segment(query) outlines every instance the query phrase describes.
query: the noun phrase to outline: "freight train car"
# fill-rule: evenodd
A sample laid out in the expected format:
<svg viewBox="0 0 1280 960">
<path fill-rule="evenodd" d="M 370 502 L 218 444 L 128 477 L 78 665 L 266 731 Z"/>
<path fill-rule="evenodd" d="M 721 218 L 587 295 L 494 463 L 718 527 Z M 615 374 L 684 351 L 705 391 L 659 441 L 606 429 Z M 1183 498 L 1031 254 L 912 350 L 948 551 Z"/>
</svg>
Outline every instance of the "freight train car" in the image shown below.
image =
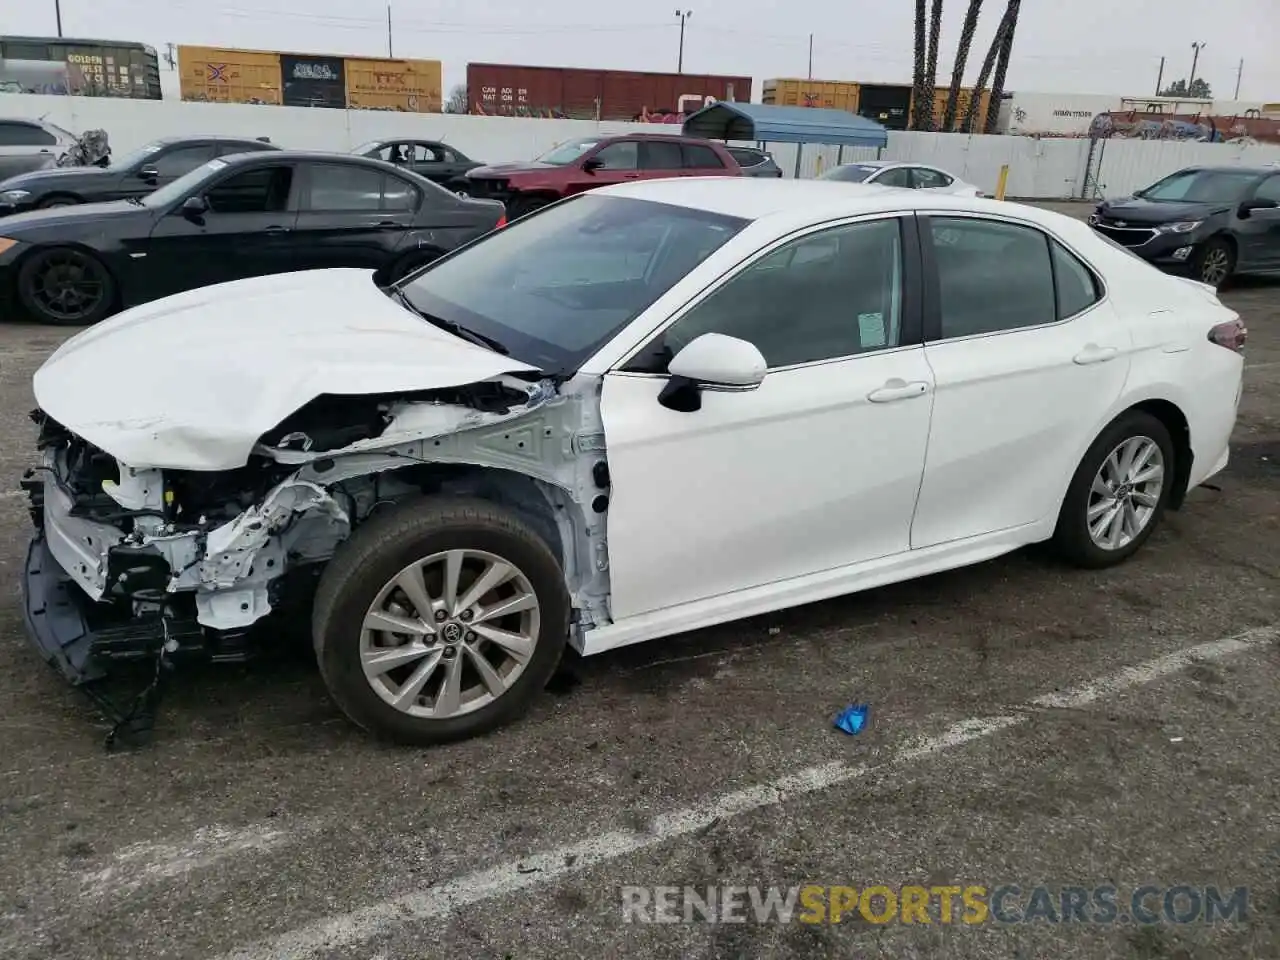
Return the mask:
<svg viewBox="0 0 1280 960">
<path fill-rule="evenodd" d="M 177 49 L 177 56 L 181 99 L 185 101 L 278 105 L 282 103 L 282 83 L 280 53 L 180 45 Z"/>
<path fill-rule="evenodd" d="M 138 42 L 52 37 L 0 36 L 0 89 L 10 92 L 99 96 L 158 100 L 162 98 L 157 54 L 154 48 Z"/>
<path fill-rule="evenodd" d="M 442 63 L 437 60 L 371 59 L 347 58 L 345 66 L 347 104 L 350 108 L 421 113 L 439 113 L 442 109 Z"/>
<path fill-rule="evenodd" d="M 468 112 L 475 114 L 621 121 L 644 120 L 660 123 L 681 123 L 685 115 L 715 101 L 750 102 L 752 81 L 749 77 L 621 71 L 471 63 L 467 70 Z"/>
<path fill-rule="evenodd" d="M 343 108 L 438 113 L 441 109 L 441 61 L 370 58 L 182 46 L 177 49 L 182 100 L 267 104 L 339 109 Z"/>
<path fill-rule="evenodd" d="M 913 99 L 911 86 L 861 83 L 854 81 L 832 81 L 783 78 L 764 81 L 761 102 L 782 105 L 846 110 L 872 119 L 889 129 L 902 130 L 908 129 Z M 973 88 L 960 88 L 953 130 L 961 130 L 973 96 Z M 944 116 L 950 87 L 936 87 L 934 99 L 934 116 L 939 124 Z M 974 127 L 980 128 L 985 118 L 985 111 L 990 101 L 990 91 L 984 89 Z"/>
</svg>

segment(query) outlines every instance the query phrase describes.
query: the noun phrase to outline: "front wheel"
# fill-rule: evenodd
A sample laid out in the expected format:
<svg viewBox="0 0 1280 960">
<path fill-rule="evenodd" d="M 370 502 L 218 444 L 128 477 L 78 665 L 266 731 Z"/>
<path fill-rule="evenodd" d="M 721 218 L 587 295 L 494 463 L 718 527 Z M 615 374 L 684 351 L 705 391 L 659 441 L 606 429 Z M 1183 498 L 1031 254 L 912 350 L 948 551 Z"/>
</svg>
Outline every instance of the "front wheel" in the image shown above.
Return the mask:
<svg viewBox="0 0 1280 960">
<path fill-rule="evenodd" d="M 1200 251 L 1195 262 L 1197 279 L 1217 289 L 1222 287 L 1233 275 L 1236 263 L 1235 249 L 1228 241 L 1219 238 L 1209 240 Z"/>
<path fill-rule="evenodd" d="M 484 500 L 417 499 L 368 521 L 341 547 L 321 577 L 312 618 L 313 639 L 322 676 L 337 705 L 356 724 L 382 738 L 424 746 L 477 736 L 520 717 L 551 678 L 563 654 L 569 625 L 570 604 L 560 563 L 546 542 L 523 519 Z"/>
<path fill-rule="evenodd" d="M 22 305 L 36 321 L 59 325 L 89 325 L 104 319 L 110 312 L 115 298 L 115 286 L 112 276 L 103 263 L 91 253 L 77 248 L 58 247 L 37 251 L 24 262 L 18 274 L 18 296 Z"/>
<path fill-rule="evenodd" d="M 1064 557 L 1078 566 L 1097 569 L 1121 563 L 1140 549 L 1162 519 L 1170 497 L 1175 475 L 1175 449 L 1167 428 L 1157 418 L 1140 411 L 1132 411 L 1119 417 L 1097 438 L 1080 463 L 1064 499 L 1054 537 L 1054 544 Z"/>
</svg>

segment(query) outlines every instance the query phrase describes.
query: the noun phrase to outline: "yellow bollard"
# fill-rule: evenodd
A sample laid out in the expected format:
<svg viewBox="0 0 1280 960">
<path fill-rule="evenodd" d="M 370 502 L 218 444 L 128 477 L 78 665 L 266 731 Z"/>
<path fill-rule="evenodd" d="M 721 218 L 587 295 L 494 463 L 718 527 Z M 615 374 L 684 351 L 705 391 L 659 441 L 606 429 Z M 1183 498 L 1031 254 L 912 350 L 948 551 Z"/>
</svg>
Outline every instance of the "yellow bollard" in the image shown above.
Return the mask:
<svg viewBox="0 0 1280 960">
<path fill-rule="evenodd" d="M 1001 166 L 995 193 L 995 199 L 1004 201 L 1009 171 L 1009 165 L 1007 164 Z"/>
</svg>

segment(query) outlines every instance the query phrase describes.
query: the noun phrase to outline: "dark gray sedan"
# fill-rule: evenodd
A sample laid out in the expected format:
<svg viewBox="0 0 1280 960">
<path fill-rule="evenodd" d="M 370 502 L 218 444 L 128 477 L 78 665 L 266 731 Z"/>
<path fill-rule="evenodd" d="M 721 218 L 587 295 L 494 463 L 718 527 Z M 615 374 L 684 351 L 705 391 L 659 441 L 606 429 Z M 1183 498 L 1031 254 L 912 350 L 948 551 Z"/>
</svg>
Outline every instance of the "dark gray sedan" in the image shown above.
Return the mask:
<svg viewBox="0 0 1280 960">
<path fill-rule="evenodd" d="M 460 189 L 465 182 L 461 179 L 466 172 L 484 164 L 468 157 L 455 147 L 437 141 L 416 139 L 391 139 L 372 141 L 358 146 L 351 152 L 356 155 L 378 159 L 400 166 L 450 189 Z"/>
</svg>

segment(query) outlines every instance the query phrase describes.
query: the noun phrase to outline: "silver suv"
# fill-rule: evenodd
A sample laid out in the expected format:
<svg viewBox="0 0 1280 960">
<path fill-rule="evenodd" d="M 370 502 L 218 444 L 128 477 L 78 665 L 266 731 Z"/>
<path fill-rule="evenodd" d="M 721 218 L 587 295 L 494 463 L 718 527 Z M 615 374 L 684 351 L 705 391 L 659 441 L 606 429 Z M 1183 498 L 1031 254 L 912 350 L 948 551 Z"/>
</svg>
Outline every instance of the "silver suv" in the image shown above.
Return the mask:
<svg viewBox="0 0 1280 960">
<path fill-rule="evenodd" d="M 55 125 L 42 120 L 12 119 L 0 119 L 0 181 L 20 174 L 56 166 L 58 160 L 76 141 L 76 136 Z"/>
</svg>

